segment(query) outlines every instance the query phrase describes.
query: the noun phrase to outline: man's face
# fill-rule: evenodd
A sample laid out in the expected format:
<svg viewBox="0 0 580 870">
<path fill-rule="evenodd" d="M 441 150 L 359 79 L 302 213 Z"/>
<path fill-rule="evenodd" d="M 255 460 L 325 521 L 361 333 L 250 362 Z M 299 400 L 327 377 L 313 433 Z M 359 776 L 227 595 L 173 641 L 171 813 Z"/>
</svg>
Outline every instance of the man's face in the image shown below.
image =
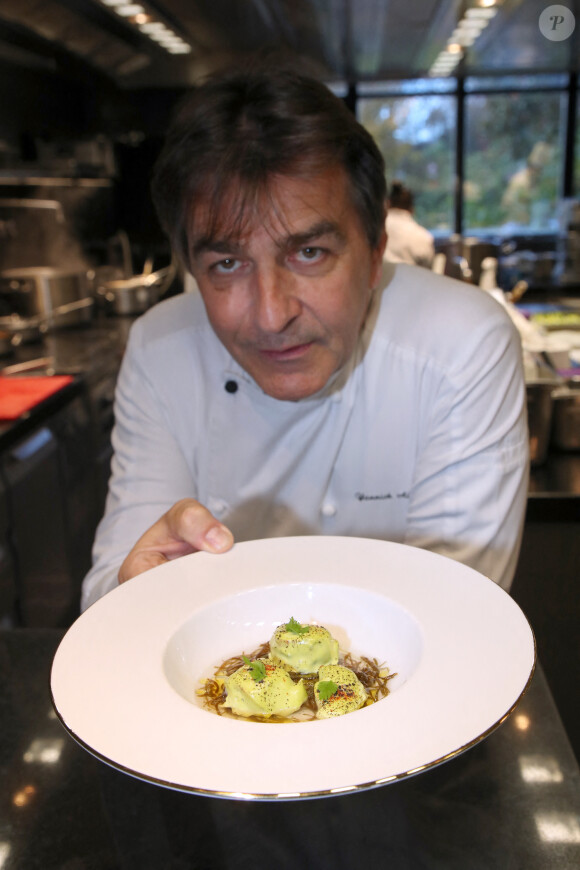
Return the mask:
<svg viewBox="0 0 580 870">
<path fill-rule="evenodd" d="M 245 223 L 241 234 L 204 238 L 204 208 L 195 211 L 190 241 L 192 268 L 214 331 L 235 360 L 246 370 L 266 394 L 281 400 L 300 400 L 322 389 L 336 370 L 344 365 L 354 350 L 381 268 L 384 241 L 372 251 L 358 216 L 350 202 L 346 172 L 335 168 L 310 179 L 277 176 L 270 184 L 267 195 Z"/>
</svg>

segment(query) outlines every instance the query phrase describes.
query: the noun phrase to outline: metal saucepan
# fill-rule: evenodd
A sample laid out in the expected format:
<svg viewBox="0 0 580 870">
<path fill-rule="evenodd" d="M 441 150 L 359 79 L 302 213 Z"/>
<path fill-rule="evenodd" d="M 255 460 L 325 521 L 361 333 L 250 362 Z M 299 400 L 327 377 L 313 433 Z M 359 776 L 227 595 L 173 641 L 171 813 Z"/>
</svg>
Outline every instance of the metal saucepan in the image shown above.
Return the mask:
<svg viewBox="0 0 580 870">
<path fill-rule="evenodd" d="M 23 318 L 48 317 L 57 309 L 62 310 L 62 306 L 74 303 L 90 295 L 91 289 L 91 273 L 86 270 L 70 270 L 47 267 L 29 267 L 7 270 L 0 273 L 0 298 L 3 309 L 16 314 Z M 61 325 L 82 322 L 86 317 L 85 307 L 70 309 L 65 320 L 61 319 Z"/>
<path fill-rule="evenodd" d="M 124 279 L 106 281 L 97 288 L 97 295 L 104 299 L 116 315 L 130 315 L 141 314 L 157 303 L 175 276 L 175 268 L 172 264 L 155 272 L 150 272 Z"/>
<path fill-rule="evenodd" d="M 43 374 L 48 376 L 55 374 L 54 365 L 54 357 L 43 357 L 27 361 L 22 363 L 6 366 L 0 369 L 0 377 L 11 377 L 25 375 L 32 371 L 40 370 Z"/>
<path fill-rule="evenodd" d="M 91 317 L 95 301 L 91 296 L 54 308 L 50 314 L 43 316 L 25 317 L 15 314 L 0 318 L 0 333 L 10 337 L 10 344 L 14 347 L 24 344 L 30 344 L 40 341 L 45 333 L 50 329 L 69 324 L 68 319 L 73 312 L 83 312 L 83 317 L 88 313 Z"/>
<path fill-rule="evenodd" d="M 553 406 L 552 444 L 559 449 L 575 451 L 580 451 L 580 383 L 570 382 L 555 389 L 552 394 Z"/>
</svg>

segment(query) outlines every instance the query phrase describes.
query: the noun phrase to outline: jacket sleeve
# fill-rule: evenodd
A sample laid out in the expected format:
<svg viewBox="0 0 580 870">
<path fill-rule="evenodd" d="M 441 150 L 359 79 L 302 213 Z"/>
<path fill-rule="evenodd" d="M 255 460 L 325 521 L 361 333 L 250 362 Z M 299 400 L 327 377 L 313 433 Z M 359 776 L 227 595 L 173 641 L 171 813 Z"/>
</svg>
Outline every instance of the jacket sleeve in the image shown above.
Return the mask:
<svg viewBox="0 0 580 870">
<path fill-rule="evenodd" d="M 82 610 L 116 586 L 118 571 L 126 555 L 142 534 L 180 498 L 195 496 L 195 486 L 191 469 L 172 432 L 165 400 L 147 372 L 151 370 L 151 365 L 144 365 L 138 322 L 132 330 L 118 379 L 115 400 L 115 425 L 112 436 L 114 452 L 105 514 L 98 527 L 93 550 L 93 565 L 83 582 L 81 605 Z"/>
<path fill-rule="evenodd" d="M 459 336 L 452 365 L 437 374 L 435 393 L 425 405 L 428 409 L 422 427 L 424 431 L 411 492 L 405 542 L 452 557 L 488 576 L 508 591 L 512 582 L 518 558 L 526 506 L 529 468 L 526 398 L 520 339 L 510 320 L 502 313 L 482 320 L 469 336 Z"/>
</svg>

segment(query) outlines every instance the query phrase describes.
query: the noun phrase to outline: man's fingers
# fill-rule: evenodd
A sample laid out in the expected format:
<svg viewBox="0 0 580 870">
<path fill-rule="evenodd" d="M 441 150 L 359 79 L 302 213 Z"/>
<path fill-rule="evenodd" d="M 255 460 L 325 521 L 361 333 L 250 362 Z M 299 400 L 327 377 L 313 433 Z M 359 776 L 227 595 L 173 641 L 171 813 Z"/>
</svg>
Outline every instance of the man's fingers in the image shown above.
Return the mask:
<svg viewBox="0 0 580 870">
<path fill-rule="evenodd" d="M 158 566 L 168 561 L 167 557 L 161 553 L 156 551 L 144 552 L 131 551 L 123 563 L 119 572 L 118 579 L 120 584 L 150 569 Z"/>
<path fill-rule="evenodd" d="M 118 579 L 122 583 L 143 572 L 172 559 L 201 550 L 212 553 L 220 553 L 229 550 L 234 542 L 232 533 L 224 526 L 202 505 L 193 499 L 184 499 L 174 505 L 140 538 L 124 561 L 119 572 Z"/>
<path fill-rule="evenodd" d="M 233 536 L 229 529 L 221 524 L 203 505 L 192 499 L 185 499 L 174 505 L 166 515 L 169 530 L 172 536 L 179 541 L 186 542 L 196 549 L 216 553 L 223 552 L 231 548 L 233 544 Z"/>
<path fill-rule="evenodd" d="M 207 551 L 217 553 L 225 552 L 231 548 L 234 541 L 233 536 L 229 529 L 220 524 L 212 527 L 205 535 L 203 541 L 203 545 L 199 548 Z"/>
</svg>

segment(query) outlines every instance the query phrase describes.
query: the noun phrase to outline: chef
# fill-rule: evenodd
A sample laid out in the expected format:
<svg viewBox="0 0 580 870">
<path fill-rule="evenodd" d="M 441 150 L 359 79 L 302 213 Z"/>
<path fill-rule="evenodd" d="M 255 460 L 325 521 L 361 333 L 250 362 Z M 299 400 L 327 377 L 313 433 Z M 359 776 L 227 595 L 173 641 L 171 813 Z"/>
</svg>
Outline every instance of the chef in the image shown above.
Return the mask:
<svg viewBox="0 0 580 870">
<path fill-rule="evenodd" d="M 431 233 L 417 222 L 414 216 L 414 197 L 412 192 L 400 182 L 394 181 L 389 192 L 386 223 L 387 239 L 387 244 L 384 255 L 386 260 L 392 262 L 404 262 L 428 268 L 432 268 L 435 255 L 434 239 Z"/>
<path fill-rule="evenodd" d="M 199 290 L 174 297 L 154 307 L 133 325 L 117 386 L 112 471 L 105 514 L 96 536 L 93 567 L 83 583 L 83 609 L 112 588 L 163 562 L 200 550 L 220 554 L 241 540 L 290 535 L 354 535 L 402 542 L 454 557 L 509 589 L 517 560 L 527 489 L 528 453 L 524 384 L 518 335 L 500 305 L 482 291 L 413 266 L 384 263 L 386 187 L 383 160 L 371 136 L 324 85 L 291 71 L 256 66 L 216 75 L 190 94 L 177 113 L 155 171 L 153 192 L 161 223 Z"/>
</svg>

